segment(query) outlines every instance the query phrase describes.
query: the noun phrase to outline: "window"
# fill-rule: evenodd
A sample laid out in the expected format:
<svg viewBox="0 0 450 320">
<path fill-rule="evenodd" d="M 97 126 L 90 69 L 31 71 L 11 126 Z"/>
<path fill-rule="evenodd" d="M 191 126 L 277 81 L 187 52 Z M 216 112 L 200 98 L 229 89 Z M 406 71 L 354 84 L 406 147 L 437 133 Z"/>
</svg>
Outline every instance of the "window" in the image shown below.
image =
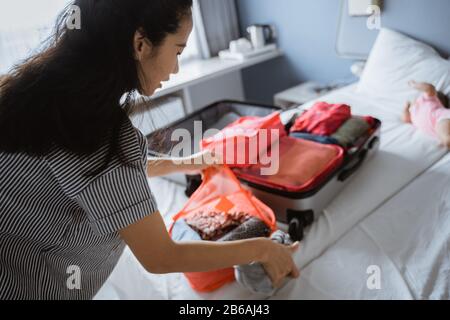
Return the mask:
<svg viewBox="0 0 450 320">
<path fill-rule="evenodd" d="M 53 30 L 57 15 L 70 3 L 66 0 L 41 0 L 37 1 L 21 0 L 0 0 L 0 74 L 5 73 L 14 65 L 30 56 L 34 51 L 38 50 L 43 41 L 48 38 Z"/>
<path fill-rule="evenodd" d="M 57 16 L 66 6 L 72 2 L 67 0 L 40 0 L 36 1 L 24 0 L 0 0 L 0 75 L 9 71 L 13 65 L 21 62 L 39 49 L 41 44 L 45 40 L 51 35 Z M 199 30 L 197 23 L 194 23 L 194 29 L 189 39 L 188 44 L 180 58 L 181 63 L 194 59 L 201 58 Z M 199 16 L 198 11 L 194 10 L 194 16 Z M 195 21 L 199 20 L 194 17 Z"/>
<path fill-rule="evenodd" d="M 188 41 L 187 46 L 184 50 L 182 56 L 181 54 L 180 61 L 181 63 L 186 62 L 190 60 L 197 59 L 201 57 L 200 47 L 199 45 L 198 28 L 196 24 L 194 22 L 194 27 Z"/>
<path fill-rule="evenodd" d="M 182 63 L 189 61 L 189 60 L 205 58 L 209 55 L 207 53 L 208 48 L 203 30 L 203 23 L 199 4 L 197 0 L 193 0 L 193 15 L 194 27 L 188 41 L 187 46 L 184 51 L 179 61 Z"/>
</svg>

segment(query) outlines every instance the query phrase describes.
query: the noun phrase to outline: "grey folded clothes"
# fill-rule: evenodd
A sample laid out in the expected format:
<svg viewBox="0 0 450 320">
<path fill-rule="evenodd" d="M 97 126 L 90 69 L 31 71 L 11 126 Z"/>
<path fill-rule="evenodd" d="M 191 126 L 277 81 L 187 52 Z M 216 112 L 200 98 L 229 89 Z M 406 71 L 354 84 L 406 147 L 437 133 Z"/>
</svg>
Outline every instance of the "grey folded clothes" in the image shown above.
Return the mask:
<svg viewBox="0 0 450 320">
<path fill-rule="evenodd" d="M 234 241 L 254 238 L 263 237 L 268 237 L 271 232 L 270 228 L 261 220 L 257 218 L 251 218 L 245 222 L 216 241 Z"/>
<path fill-rule="evenodd" d="M 272 282 L 261 263 L 255 263 L 257 262 L 247 265 L 234 266 L 236 281 L 243 287 L 253 293 L 267 296 L 271 296 L 275 293 L 276 289 L 273 287 Z M 265 223 L 258 219 L 255 218 L 248 221 L 239 227 L 232 231 L 219 241 L 233 241 L 258 237 L 266 237 L 271 232 L 265 224 Z M 293 243 L 289 235 L 279 230 L 273 233 L 270 238 L 278 243 L 286 245 L 290 245 Z"/>
<path fill-rule="evenodd" d="M 171 235 L 172 239 L 175 241 L 200 241 L 202 240 L 199 234 L 188 225 L 184 219 L 178 219 L 174 224 L 172 228 Z"/>
<path fill-rule="evenodd" d="M 338 141 L 339 145 L 346 147 L 350 147 L 354 145 L 363 135 L 367 134 L 370 129 L 370 125 L 363 118 L 353 117 L 347 121 L 330 137 Z"/>
</svg>

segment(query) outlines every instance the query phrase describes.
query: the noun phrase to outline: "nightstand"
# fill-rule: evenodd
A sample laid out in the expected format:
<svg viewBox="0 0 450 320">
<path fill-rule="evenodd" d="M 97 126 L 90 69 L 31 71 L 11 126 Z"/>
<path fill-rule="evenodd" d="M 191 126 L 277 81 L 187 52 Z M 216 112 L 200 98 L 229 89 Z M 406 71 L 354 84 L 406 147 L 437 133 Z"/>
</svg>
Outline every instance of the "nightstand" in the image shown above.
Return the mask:
<svg viewBox="0 0 450 320">
<path fill-rule="evenodd" d="M 274 101 L 275 105 L 285 109 L 295 106 L 301 105 L 305 103 L 323 96 L 335 88 L 330 86 L 324 86 L 314 82 L 306 82 L 297 86 L 284 91 L 279 93 L 274 96 Z"/>
</svg>

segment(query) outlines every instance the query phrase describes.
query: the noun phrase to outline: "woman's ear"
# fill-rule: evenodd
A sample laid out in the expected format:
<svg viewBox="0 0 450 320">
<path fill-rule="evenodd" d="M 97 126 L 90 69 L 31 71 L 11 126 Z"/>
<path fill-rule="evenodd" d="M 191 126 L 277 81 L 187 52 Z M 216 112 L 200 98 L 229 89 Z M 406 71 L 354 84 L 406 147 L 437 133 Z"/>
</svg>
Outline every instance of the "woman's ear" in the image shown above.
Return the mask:
<svg viewBox="0 0 450 320">
<path fill-rule="evenodd" d="M 142 61 L 150 56 L 152 51 L 152 46 L 150 42 L 146 38 L 141 31 L 137 30 L 134 35 L 133 44 L 134 52 L 134 56 L 135 60 L 140 61 Z"/>
</svg>

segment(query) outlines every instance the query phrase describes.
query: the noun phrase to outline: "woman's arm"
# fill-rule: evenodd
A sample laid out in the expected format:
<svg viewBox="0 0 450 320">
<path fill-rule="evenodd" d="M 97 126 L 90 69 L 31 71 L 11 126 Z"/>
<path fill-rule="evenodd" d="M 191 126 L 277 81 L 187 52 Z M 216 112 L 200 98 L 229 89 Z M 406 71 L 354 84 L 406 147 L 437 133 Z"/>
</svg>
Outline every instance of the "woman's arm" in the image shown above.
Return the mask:
<svg viewBox="0 0 450 320">
<path fill-rule="evenodd" d="M 133 252 L 136 257 L 148 272 L 159 274 L 181 272 L 199 272 L 223 269 L 236 265 L 249 264 L 253 262 L 261 262 L 276 286 L 289 274 L 295 277 L 299 274 L 291 256 L 292 252 L 297 249 L 298 245 L 290 246 L 283 246 L 265 238 L 260 238 L 231 242 L 208 242 L 204 241 L 181 243 L 174 242 L 169 235 L 160 213 L 155 213 L 119 232 L 121 236 Z"/>
<path fill-rule="evenodd" d="M 219 269 L 241 264 L 248 264 L 254 261 L 259 261 L 264 260 L 264 242 L 260 239 L 235 242 L 221 243 L 208 242 L 204 241 L 184 243 L 179 243 L 175 242 L 170 238 L 163 220 L 159 213 L 153 213 L 148 217 L 137 223 L 121 231 L 120 234 L 143 266 L 151 273 L 198 272 L 210 270 Z"/>
<path fill-rule="evenodd" d="M 147 174 L 149 178 L 163 176 L 178 172 L 189 173 L 196 173 L 200 172 L 207 167 L 204 163 L 196 164 L 190 161 L 178 162 L 174 159 L 163 159 L 149 158 L 147 168 Z"/>
<path fill-rule="evenodd" d="M 152 157 L 148 158 L 147 171 L 147 175 L 150 177 L 156 177 L 163 176 L 174 173 L 179 172 L 190 173 L 194 174 L 199 173 L 203 170 L 207 168 L 221 163 L 220 158 L 213 156 L 209 151 L 205 151 L 188 157 L 180 158 L 154 158 Z"/>
</svg>

